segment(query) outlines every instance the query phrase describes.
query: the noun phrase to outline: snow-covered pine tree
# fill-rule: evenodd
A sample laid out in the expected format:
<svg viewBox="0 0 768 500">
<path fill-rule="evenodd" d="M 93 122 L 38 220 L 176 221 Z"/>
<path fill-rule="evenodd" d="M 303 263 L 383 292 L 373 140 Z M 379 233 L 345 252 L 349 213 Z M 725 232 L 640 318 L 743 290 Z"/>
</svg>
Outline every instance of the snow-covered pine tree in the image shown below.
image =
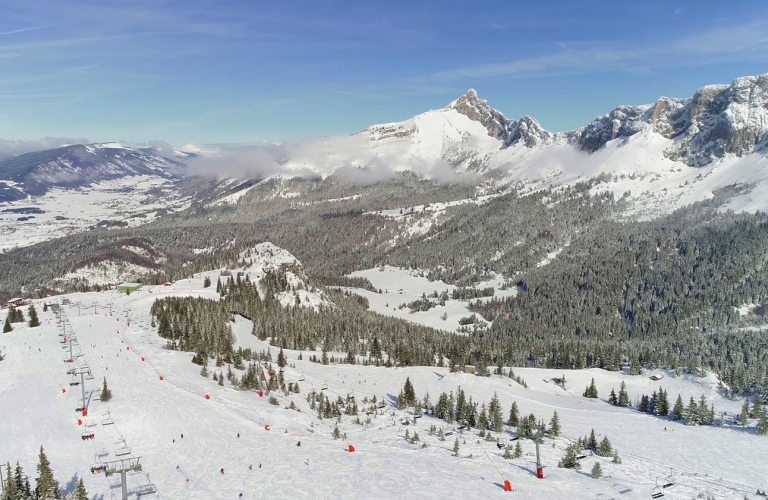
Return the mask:
<svg viewBox="0 0 768 500">
<path fill-rule="evenodd" d="M 15 500 L 19 498 L 24 498 L 20 493 L 19 489 L 16 483 L 11 474 L 11 467 L 9 462 L 6 463 L 6 478 L 0 478 L 3 482 L 4 486 L 2 500 Z M 17 465 L 18 468 L 18 462 Z"/>
<path fill-rule="evenodd" d="M 614 450 L 614 453 L 612 461 L 615 464 L 621 464 L 622 462 L 617 450 Z"/>
<path fill-rule="evenodd" d="M 481 411 L 478 418 L 478 427 L 481 431 L 485 431 L 489 429 L 489 421 L 486 409 L 485 403 L 483 403 L 481 407 Z"/>
<path fill-rule="evenodd" d="M 200 373 L 200 375 L 206 378 L 210 375 L 209 374 L 207 367 L 207 362 L 205 362 L 202 366 Z"/>
<path fill-rule="evenodd" d="M 753 418 L 760 418 L 762 411 L 762 394 L 755 394 L 751 416 Z"/>
<path fill-rule="evenodd" d="M 763 436 L 768 435 L 768 412 L 764 408 L 760 414 L 758 418 L 758 422 L 756 428 L 756 434 Z"/>
<path fill-rule="evenodd" d="M 502 432 L 503 428 L 503 418 L 500 404 L 496 393 L 495 392 L 489 406 L 489 410 L 490 428 L 498 433 Z"/>
<path fill-rule="evenodd" d="M 508 424 L 511 427 L 517 427 L 519 423 L 519 411 L 516 402 L 513 402 L 510 409 Z"/>
<path fill-rule="evenodd" d="M 747 400 L 745 400 L 742 406 L 740 418 L 740 422 L 742 426 L 746 426 L 748 422 L 749 410 L 749 405 Z"/>
<path fill-rule="evenodd" d="M 583 395 L 584 397 L 591 398 L 597 398 L 598 396 L 598 391 L 596 387 L 594 378 L 592 378 L 590 385 L 587 387 Z"/>
<path fill-rule="evenodd" d="M 690 397 L 689 404 L 686 412 L 687 422 L 688 425 L 696 425 L 699 423 L 698 418 L 698 407 L 693 397 Z"/>
<path fill-rule="evenodd" d="M 59 484 L 55 479 L 46 455 L 42 446 L 39 453 L 39 462 L 37 466 L 37 471 L 38 475 L 36 479 L 35 500 L 59 500 L 61 497 L 59 489 Z"/>
<path fill-rule="evenodd" d="M 613 405 L 618 405 L 618 399 L 616 395 L 615 391 L 612 387 L 608 400 L 608 402 Z"/>
<path fill-rule="evenodd" d="M 640 412 L 648 413 L 650 405 L 650 401 L 648 396 L 646 395 L 642 395 L 640 401 L 638 408 Z"/>
<path fill-rule="evenodd" d="M 555 411 L 550 421 L 550 428 L 549 433 L 551 437 L 558 437 L 561 431 L 560 423 L 559 418 L 557 411 Z"/>
<path fill-rule="evenodd" d="M 518 458 L 522 457 L 523 452 L 521 444 L 519 440 L 516 443 L 515 450 L 513 456 L 513 458 Z"/>
<path fill-rule="evenodd" d="M 79 479 L 75 493 L 74 500 L 90 500 L 82 478 Z"/>
<path fill-rule="evenodd" d="M 7 333 L 12 332 L 13 328 L 11 324 L 11 319 L 10 312 L 6 317 L 5 323 L 4 324 L 3 333 Z"/>
<path fill-rule="evenodd" d="M 13 480 L 16 486 L 18 492 L 18 498 L 25 500 L 33 500 L 33 491 L 30 485 L 28 477 L 25 477 L 23 470 L 18 461 L 14 470 L 14 476 Z"/>
<path fill-rule="evenodd" d="M 460 448 L 459 447 L 459 443 L 458 438 L 456 438 L 452 449 L 453 455 L 453 456 L 458 457 L 459 452 Z"/>
<path fill-rule="evenodd" d="M 277 359 L 277 363 L 280 368 L 284 368 L 287 364 L 287 361 L 283 351 L 282 346 L 279 351 Z"/>
<path fill-rule="evenodd" d="M 589 437 L 586 442 L 586 446 L 585 444 L 586 449 L 593 451 L 597 451 L 598 447 L 598 443 L 596 437 L 594 429 L 591 429 L 591 432 Z"/>
<path fill-rule="evenodd" d="M 597 453 L 599 455 L 605 457 L 611 456 L 612 452 L 613 452 L 611 444 L 606 435 L 598 446 Z"/>
<path fill-rule="evenodd" d="M 36 310 L 34 306 L 34 304 L 30 304 L 28 314 L 29 312 L 29 323 L 28 323 L 30 327 L 36 327 L 40 326 L 40 324 Z"/>
<path fill-rule="evenodd" d="M 577 450 L 576 445 L 569 445 L 566 449 L 565 454 L 559 462 L 557 466 L 561 468 L 576 469 L 580 469 L 581 465 L 576 457 L 577 457 Z"/>
<path fill-rule="evenodd" d="M 405 406 L 411 406 L 415 405 L 416 401 L 416 397 L 414 388 L 411 382 L 409 377 L 407 377 L 403 387 L 403 395 L 405 399 Z"/>
<path fill-rule="evenodd" d="M 674 420 L 682 420 L 684 417 L 684 413 L 685 411 L 682 399 L 680 393 L 677 399 L 672 410 L 672 416 Z"/>
<path fill-rule="evenodd" d="M 603 472 L 599 462 L 597 461 L 596 460 L 591 471 L 591 475 L 593 479 L 600 479 L 602 476 Z"/>
<path fill-rule="evenodd" d="M 511 450 L 509 446 L 508 445 L 505 449 L 503 457 L 505 459 L 512 459 L 513 457 Z"/>
<path fill-rule="evenodd" d="M 108 387 L 107 382 L 105 376 L 103 379 L 103 383 L 101 395 L 100 397 L 102 402 L 108 402 L 111 400 L 112 396 L 111 390 Z"/>
<path fill-rule="evenodd" d="M 662 388 L 660 387 L 658 395 L 658 402 L 656 414 L 662 416 L 667 416 L 669 413 L 669 401 L 667 392 Z"/>
</svg>

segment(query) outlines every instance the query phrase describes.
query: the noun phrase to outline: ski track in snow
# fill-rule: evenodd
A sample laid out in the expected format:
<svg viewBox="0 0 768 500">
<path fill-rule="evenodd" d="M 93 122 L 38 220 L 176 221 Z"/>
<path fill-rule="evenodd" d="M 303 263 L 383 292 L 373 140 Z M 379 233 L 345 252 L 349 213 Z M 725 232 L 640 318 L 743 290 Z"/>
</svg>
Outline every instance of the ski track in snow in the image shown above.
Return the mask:
<svg viewBox="0 0 768 500">
<path fill-rule="evenodd" d="M 218 296 L 212 288 L 202 289 L 202 275 L 164 287 L 146 287 L 127 296 L 109 292 L 70 295 L 73 305 L 63 306 L 68 331 L 76 333 L 82 355 L 74 364 L 88 363 L 95 377 L 85 385 L 93 392 L 84 426 L 77 426 L 78 387 L 70 387 L 54 313 L 40 311 L 42 326 L 33 330 L 19 323 L 13 332 L 0 335 L 0 346 L 7 358 L 0 363 L 0 417 L 12 431 L 0 433 L 0 461 L 19 460 L 32 478 L 39 445 L 43 443 L 62 486 L 82 476 L 91 495 L 104 499 L 119 496 L 120 476 L 89 475 L 90 466 L 113 458 L 121 436 L 143 465 L 143 472 L 128 475 L 129 496 L 136 499 L 139 489 L 154 484 L 158 491 L 140 498 L 236 499 L 241 492 L 248 498 L 492 498 L 504 496 L 503 481 L 494 466 L 514 485 L 516 498 L 648 498 L 653 485 L 673 470 L 678 483 L 666 491 L 666 499 L 690 499 L 700 493 L 736 499 L 766 487 L 759 471 L 768 459 L 768 450 L 761 438 L 730 427 L 691 427 L 581 397 L 582 390 L 593 376 L 602 397 L 625 380 L 632 400 L 663 385 L 673 400 L 679 391 L 685 400 L 704 394 L 718 409 L 737 414 L 741 402 L 726 400 L 717 393 L 714 378 L 676 377 L 668 372 L 661 381 L 594 369 L 575 371 L 516 368 L 515 373 L 527 380 L 528 390 L 506 377 L 480 377 L 429 367 L 392 368 L 321 364 L 297 360 L 298 352 L 285 351 L 292 366 L 286 368 L 286 381 L 300 381 L 301 395 L 279 396 L 280 406 L 273 406 L 253 392 L 238 391 L 201 378 L 198 366 L 189 362 L 192 354 L 164 350 L 164 342 L 150 328 L 149 307 L 156 298 L 171 295 Z M 371 424 L 361 428 L 345 415 L 340 428 L 348 441 L 330 438 L 336 420 L 318 420 L 305 399 L 307 392 L 328 385 L 328 397 L 395 397 L 409 376 L 420 398 L 428 391 L 434 403 L 441 392 L 462 388 L 477 401 L 488 401 L 496 391 L 506 414 L 513 399 L 525 415 L 532 412 L 547 422 L 555 408 L 561 416 L 564 436 L 541 446 L 547 479 L 536 480 L 532 442 L 523 440 L 524 457 L 505 461 L 496 446 L 477 437 L 477 431 L 460 434 L 460 458 L 450 456 L 456 433 L 442 442 L 427 434 L 430 424 L 449 430 L 456 426 L 426 416 L 407 428 L 430 445 L 425 449 L 405 442 L 401 419 L 410 413 L 387 408 L 384 414 L 372 416 Z M 606 477 L 598 482 L 587 476 L 595 457 L 585 458 L 581 472 L 555 468 L 569 439 L 588 434 L 590 429 L 609 437 L 625 462 L 620 466 L 599 458 Z M 251 322 L 239 317 L 232 327 L 238 344 L 259 351 L 268 345 L 250 335 Z M 109 404 L 96 399 L 104 375 L 114 393 Z M 544 380 L 565 373 L 568 382 L 566 391 Z M 79 432 L 92 423 L 95 440 L 83 442 Z M 108 409 L 116 424 L 100 425 Z M 302 412 L 284 409 L 293 400 Z M 210 372 L 227 371 L 210 363 Z M 356 453 L 348 453 L 347 444 L 355 444 Z"/>
</svg>

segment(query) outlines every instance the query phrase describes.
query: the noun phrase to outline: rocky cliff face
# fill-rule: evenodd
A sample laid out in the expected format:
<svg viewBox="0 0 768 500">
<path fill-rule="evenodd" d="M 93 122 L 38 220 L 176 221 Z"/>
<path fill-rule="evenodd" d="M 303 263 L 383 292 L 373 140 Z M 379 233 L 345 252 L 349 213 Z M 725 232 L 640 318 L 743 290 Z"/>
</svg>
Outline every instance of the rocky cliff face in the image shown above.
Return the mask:
<svg viewBox="0 0 768 500">
<path fill-rule="evenodd" d="M 553 134 L 543 129 L 533 117 L 525 116 L 518 121 L 506 118 L 501 112 L 489 106 L 487 101 L 480 99 L 475 89 L 469 89 L 466 94 L 450 104 L 446 109 L 452 109 L 483 125 L 487 130 L 489 136 L 502 140 L 502 147 L 508 147 L 520 143 L 528 147 L 534 147 L 552 140 Z"/>
<path fill-rule="evenodd" d="M 673 99 L 662 97 L 653 105 L 619 107 L 582 128 L 563 134 L 566 139 L 581 149 L 591 153 L 599 149 L 611 140 L 629 137 L 649 127 L 664 137 L 677 140 L 676 144 L 665 153 L 668 158 L 681 161 L 691 166 L 703 166 L 728 154 L 739 156 L 765 151 L 768 134 L 768 74 L 759 76 L 739 78 L 729 85 L 712 85 L 701 88 L 693 97 L 686 99 Z"/>
</svg>

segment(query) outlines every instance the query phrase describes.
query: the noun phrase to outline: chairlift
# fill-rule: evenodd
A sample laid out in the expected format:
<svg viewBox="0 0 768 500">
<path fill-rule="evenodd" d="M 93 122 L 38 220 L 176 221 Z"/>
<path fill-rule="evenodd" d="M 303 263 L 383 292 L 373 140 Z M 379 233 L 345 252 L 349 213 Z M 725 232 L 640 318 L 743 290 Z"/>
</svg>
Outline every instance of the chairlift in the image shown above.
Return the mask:
<svg viewBox="0 0 768 500">
<path fill-rule="evenodd" d="M 449 436 L 453 435 L 454 432 L 452 431 L 448 431 L 444 433 L 444 436 Z"/>
<path fill-rule="evenodd" d="M 381 400 L 380 400 L 377 407 L 381 409 L 386 407 L 386 403 L 383 399 Z"/>
<path fill-rule="evenodd" d="M 94 380 L 94 376 L 90 371 L 86 373 L 85 378 L 87 380 Z"/>
<path fill-rule="evenodd" d="M 110 414 L 108 414 L 107 417 L 102 420 L 101 423 L 103 426 L 108 425 L 112 425 L 115 423 L 113 418 L 112 418 Z"/>
<path fill-rule="evenodd" d="M 95 436 L 96 435 L 92 432 L 83 432 L 81 435 L 82 440 L 86 440 L 93 439 Z"/>
<path fill-rule="evenodd" d="M 146 495 L 156 493 L 157 490 L 155 485 L 151 483 L 147 483 L 149 484 L 142 485 L 138 487 L 135 491 L 137 496 L 140 497 L 143 495 Z"/>
<path fill-rule="evenodd" d="M 671 472 L 665 479 L 664 484 L 663 482 L 662 488 L 667 488 L 672 486 L 675 484 L 675 480 L 674 476 Z"/>
<path fill-rule="evenodd" d="M 124 446 L 115 450 L 115 455 L 119 457 L 119 456 L 123 456 L 131 454 L 131 450 L 130 447 Z"/>
<path fill-rule="evenodd" d="M 347 402 L 350 403 L 354 402 L 355 401 L 355 397 L 353 394 L 349 393 L 348 392 L 346 399 Z"/>
<path fill-rule="evenodd" d="M 327 381 L 323 381 L 323 383 L 321 385 L 321 390 L 327 390 L 328 388 L 328 386 Z"/>
<path fill-rule="evenodd" d="M 651 497 L 655 499 L 660 498 L 665 496 L 662 488 L 658 486 L 658 479 L 656 485 L 653 489 L 651 495 Z"/>
<path fill-rule="evenodd" d="M 92 474 L 103 473 L 106 471 L 106 465 L 100 464 L 96 464 L 92 466 L 91 466 L 90 470 Z"/>
<path fill-rule="evenodd" d="M 301 375 L 298 377 L 298 381 L 305 381 L 305 379 L 306 379 L 304 375 Z"/>
</svg>

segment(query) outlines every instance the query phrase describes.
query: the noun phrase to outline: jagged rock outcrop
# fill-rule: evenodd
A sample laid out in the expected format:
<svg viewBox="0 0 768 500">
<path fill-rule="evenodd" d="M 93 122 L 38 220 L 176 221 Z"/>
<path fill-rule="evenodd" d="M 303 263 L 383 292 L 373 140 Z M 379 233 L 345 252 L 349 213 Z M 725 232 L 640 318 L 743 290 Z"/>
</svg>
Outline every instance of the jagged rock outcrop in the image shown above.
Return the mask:
<svg viewBox="0 0 768 500">
<path fill-rule="evenodd" d="M 728 154 L 743 156 L 751 153 L 764 151 L 768 140 L 768 74 L 759 76 L 738 78 L 731 85 L 712 85 L 701 88 L 692 98 L 682 99 L 660 98 L 654 105 L 636 106 L 621 106 L 584 127 L 564 134 L 567 140 L 583 150 L 591 153 L 603 147 L 608 141 L 629 137 L 649 127 L 667 139 L 677 139 L 676 144 L 664 153 L 668 158 L 685 162 L 690 166 L 703 166 Z"/>
<path fill-rule="evenodd" d="M 469 89 L 466 94 L 451 103 L 446 109 L 452 109 L 483 125 L 486 129 L 489 136 L 502 140 L 502 147 L 508 147 L 520 143 L 528 147 L 534 147 L 549 141 L 553 138 L 553 134 L 543 129 L 533 117 L 525 116 L 518 121 L 506 118 L 503 114 L 489 105 L 487 101 L 479 98 L 477 92 L 473 89 Z"/>
</svg>

